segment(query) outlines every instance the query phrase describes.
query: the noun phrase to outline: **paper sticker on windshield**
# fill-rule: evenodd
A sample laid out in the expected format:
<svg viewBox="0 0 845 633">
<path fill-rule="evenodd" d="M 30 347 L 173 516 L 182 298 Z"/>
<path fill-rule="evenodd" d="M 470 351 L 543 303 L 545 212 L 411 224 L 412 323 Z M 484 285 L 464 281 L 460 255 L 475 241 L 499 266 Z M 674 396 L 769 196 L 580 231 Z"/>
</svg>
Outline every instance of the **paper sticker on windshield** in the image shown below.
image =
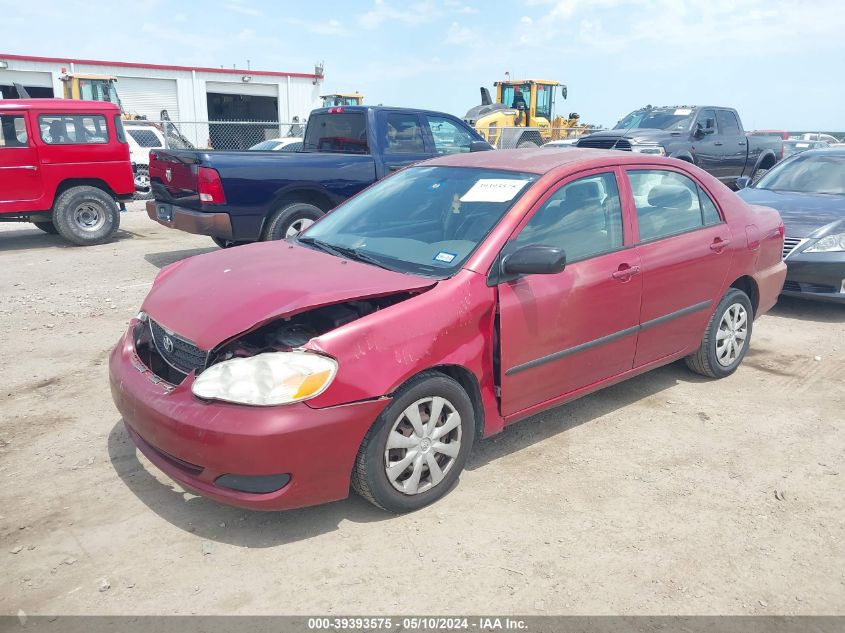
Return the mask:
<svg viewBox="0 0 845 633">
<path fill-rule="evenodd" d="M 457 256 L 458 254 L 444 251 L 440 251 L 434 256 L 433 261 L 444 263 L 451 263 Z"/>
<path fill-rule="evenodd" d="M 676 109 L 675 108 L 674 115 L 679 116 L 685 116 L 691 114 L 692 110 L 688 108 L 681 108 L 680 109 Z"/>
<path fill-rule="evenodd" d="M 460 199 L 461 202 L 506 202 L 512 200 L 517 194 L 529 181 L 525 180 L 503 179 L 479 179 Z"/>
</svg>

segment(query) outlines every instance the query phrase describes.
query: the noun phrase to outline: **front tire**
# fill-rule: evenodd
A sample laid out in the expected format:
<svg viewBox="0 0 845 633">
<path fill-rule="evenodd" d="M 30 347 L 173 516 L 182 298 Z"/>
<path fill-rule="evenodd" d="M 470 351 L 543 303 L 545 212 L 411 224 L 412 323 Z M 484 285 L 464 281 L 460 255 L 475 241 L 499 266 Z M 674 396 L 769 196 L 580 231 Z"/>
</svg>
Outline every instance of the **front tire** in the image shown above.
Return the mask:
<svg viewBox="0 0 845 633">
<path fill-rule="evenodd" d="M 53 215 L 53 223 L 61 236 L 72 243 L 83 246 L 99 244 L 108 241 L 119 227 L 120 212 L 116 202 L 110 195 L 98 188 L 89 186 L 77 186 L 69 189 L 61 194 L 54 204 Z"/>
<path fill-rule="evenodd" d="M 287 205 L 274 212 L 268 221 L 261 239 L 264 241 L 284 239 L 293 236 L 307 228 L 325 213 L 319 208 L 307 203 L 296 202 Z"/>
<path fill-rule="evenodd" d="M 724 378 L 734 373 L 741 363 L 749 347 L 753 324 L 753 308 L 749 298 L 742 290 L 731 288 L 725 294 L 708 322 L 704 337 L 697 352 L 685 358 L 687 366 L 696 373 L 713 378 Z"/>
<path fill-rule="evenodd" d="M 352 478 L 352 485 L 358 494 L 379 507 L 393 513 L 403 513 L 417 510 L 436 501 L 446 494 L 458 478 L 471 451 L 475 430 L 473 405 L 466 391 L 454 380 L 437 372 L 424 372 L 410 381 L 396 393 L 394 400 L 377 419 L 366 435 L 359 450 Z"/>
</svg>

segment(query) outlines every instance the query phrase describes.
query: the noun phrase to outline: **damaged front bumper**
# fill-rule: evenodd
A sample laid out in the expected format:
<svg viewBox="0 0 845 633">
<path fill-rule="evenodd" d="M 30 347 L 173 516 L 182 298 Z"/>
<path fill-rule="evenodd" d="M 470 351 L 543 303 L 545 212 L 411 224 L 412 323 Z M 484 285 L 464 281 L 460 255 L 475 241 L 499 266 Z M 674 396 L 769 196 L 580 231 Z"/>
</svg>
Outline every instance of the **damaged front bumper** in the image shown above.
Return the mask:
<svg viewBox="0 0 845 633">
<path fill-rule="evenodd" d="M 230 505 L 259 510 L 277 510 L 297 508 L 342 499 L 348 495 L 352 469 L 358 449 L 368 429 L 390 401 L 386 398 L 317 409 L 303 402 L 271 407 L 256 407 L 200 400 L 191 393 L 192 374 L 179 385 L 171 385 L 157 377 L 143 364 L 135 351 L 132 333 L 138 321 L 133 321 L 112 352 L 109 365 L 112 396 L 134 443 L 152 463 L 188 490 Z"/>
</svg>

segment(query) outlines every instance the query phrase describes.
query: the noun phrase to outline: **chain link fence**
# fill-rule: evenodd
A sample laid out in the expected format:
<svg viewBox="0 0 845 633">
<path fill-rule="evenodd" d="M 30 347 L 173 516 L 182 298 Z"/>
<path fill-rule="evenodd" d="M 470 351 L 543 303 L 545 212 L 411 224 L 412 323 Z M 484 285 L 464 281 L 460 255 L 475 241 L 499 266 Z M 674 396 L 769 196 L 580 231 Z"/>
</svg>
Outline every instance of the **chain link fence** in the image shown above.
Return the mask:
<svg viewBox="0 0 845 633">
<path fill-rule="evenodd" d="M 304 129 L 304 122 L 244 121 L 188 121 L 148 120 L 125 121 L 124 126 L 130 139 L 142 148 L 147 148 L 235 150 L 245 150 L 267 141 L 282 139 L 287 142 L 293 139 L 301 139 Z"/>
</svg>

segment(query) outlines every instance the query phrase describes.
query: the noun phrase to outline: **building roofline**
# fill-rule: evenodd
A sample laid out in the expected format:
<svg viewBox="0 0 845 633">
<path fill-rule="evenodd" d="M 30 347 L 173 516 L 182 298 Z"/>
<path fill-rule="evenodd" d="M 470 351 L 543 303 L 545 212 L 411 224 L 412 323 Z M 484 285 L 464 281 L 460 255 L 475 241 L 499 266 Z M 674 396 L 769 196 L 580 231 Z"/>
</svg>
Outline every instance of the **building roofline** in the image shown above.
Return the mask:
<svg viewBox="0 0 845 633">
<path fill-rule="evenodd" d="M 8 60 L 76 64 L 84 64 L 102 66 L 109 66 L 133 68 L 142 68 L 162 70 L 174 70 L 246 75 L 291 77 L 315 79 L 323 79 L 325 76 L 312 73 L 304 73 L 243 69 L 237 69 L 170 65 L 124 62 L 59 57 L 51 57 L 20 55 L 0 53 L 0 60 Z"/>
</svg>

